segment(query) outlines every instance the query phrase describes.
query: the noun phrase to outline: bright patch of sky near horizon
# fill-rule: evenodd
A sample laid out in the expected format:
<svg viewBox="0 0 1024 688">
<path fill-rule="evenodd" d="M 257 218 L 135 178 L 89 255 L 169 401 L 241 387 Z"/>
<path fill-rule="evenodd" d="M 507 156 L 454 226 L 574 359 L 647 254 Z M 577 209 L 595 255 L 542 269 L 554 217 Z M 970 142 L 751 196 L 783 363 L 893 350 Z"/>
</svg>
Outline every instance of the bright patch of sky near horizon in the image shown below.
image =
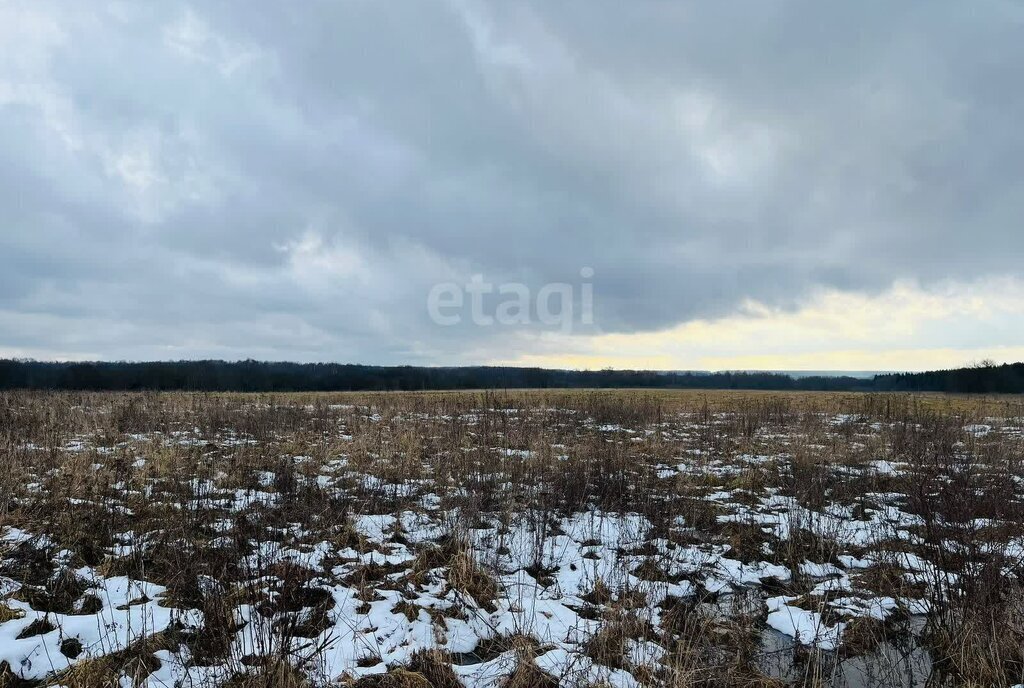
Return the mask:
<svg viewBox="0 0 1024 688">
<path fill-rule="evenodd" d="M 752 302 L 743 303 L 738 313 L 716 320 L 695 320 L 657 332 L 576 337 L 541 335 L 533 348 L 539 352 L 493 363 L 566 368 L 596 368 L 609 367 L 638 369 L 870 371 L 947 369 L 988 360 L 999 362 L 1024 360 L 1024 346 L 989 343 L 1005 341 L 1006 328 L 1024 319 L 1024 282 L 1003 279 L 986 281 L 971 285 L 957 284 L 926 292 L 912 283 L 898 283 L 881 295 L 871 296 L 831 290 L 817 294 L 796 310 L 787 311 Z"/>
<path fill-rule="evenodd" d="M 491 4 L 470 0 L 310 3 L 300 12 L 229 1 L 151 6 L 116 1 L 76 5 L 16 0 L 0 5 L 0 356 L 72 359 L 248 358 L 430 365 L 506 363 L 598 368 L 909 370 L 1024 359 L 1024 230 L 1024 91 L 1017 86 L 1024 63 L 1024 10 L 1013 2 L 856 3 L 712 4 L 587 2 Z M 550 281 L 579 285 L 582 267 L 594 268 L 594 324 L 581 327 L 438 325 L 427 316 L 427 293 L 438 282 L 522 282 L 534 293 Z"/>
</svg>

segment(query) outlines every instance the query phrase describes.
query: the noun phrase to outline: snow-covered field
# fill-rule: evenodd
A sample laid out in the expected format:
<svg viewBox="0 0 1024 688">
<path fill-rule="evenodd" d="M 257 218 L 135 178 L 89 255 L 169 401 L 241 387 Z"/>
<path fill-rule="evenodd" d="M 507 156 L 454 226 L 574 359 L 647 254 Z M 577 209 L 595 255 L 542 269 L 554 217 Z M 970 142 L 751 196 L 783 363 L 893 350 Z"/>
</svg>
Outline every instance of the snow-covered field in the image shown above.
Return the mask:
<svg viewBox="0 0 1024 688">
<path fill-rule="evenodd" d="M 541 686 L 842 685 L 846 686 L 1007 685 L 1024 682 L 1024 479 L 1020 404 L 857 396 L 582 392 L 572 393 L 275 396 L 10 394 L 0 396 L 0 685 L 120 686 Z"/>
</svg>

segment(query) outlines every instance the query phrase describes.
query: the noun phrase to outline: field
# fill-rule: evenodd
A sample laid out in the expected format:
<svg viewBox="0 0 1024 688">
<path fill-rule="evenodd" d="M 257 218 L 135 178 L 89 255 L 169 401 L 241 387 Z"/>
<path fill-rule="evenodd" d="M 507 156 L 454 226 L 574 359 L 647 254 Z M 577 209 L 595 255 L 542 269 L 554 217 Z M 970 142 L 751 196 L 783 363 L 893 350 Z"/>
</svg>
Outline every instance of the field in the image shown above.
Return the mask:
<svg viewBox="0 0 1024 688">
<path fill-rule="evenodd" d="M 1024 405 L 1020 398 L 717 392 L 549 392 L 254 395 L 12 393 L 0 395 L 0 686 L 221 686 L 236 688 L 348 685 L 368 688 L 587 686 L 1003 686 L 1024 683 Z"/>
</svg>

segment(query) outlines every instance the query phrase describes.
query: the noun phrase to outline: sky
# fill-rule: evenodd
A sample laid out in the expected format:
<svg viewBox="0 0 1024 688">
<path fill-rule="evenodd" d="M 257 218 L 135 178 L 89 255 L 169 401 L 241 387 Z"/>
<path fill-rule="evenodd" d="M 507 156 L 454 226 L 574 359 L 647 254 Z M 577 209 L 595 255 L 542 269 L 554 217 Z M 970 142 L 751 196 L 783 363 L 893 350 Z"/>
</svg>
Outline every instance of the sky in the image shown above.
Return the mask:
<svg viewBox="0 0 1024 688">
<path fill-rule="evenodd" d="M 1024 359 L 1024 7 L 1014 0 L 695 2 L 586 0 L 497 2 L 466 0 L 311 0 L 303 4 L 207 1 L 195 3 L 0 1 L 0 356 L 58 360 L 256 359 L 427 365 L 500 364 L 592 368 L 836 370 L 917 370 Z"/>
</svg>

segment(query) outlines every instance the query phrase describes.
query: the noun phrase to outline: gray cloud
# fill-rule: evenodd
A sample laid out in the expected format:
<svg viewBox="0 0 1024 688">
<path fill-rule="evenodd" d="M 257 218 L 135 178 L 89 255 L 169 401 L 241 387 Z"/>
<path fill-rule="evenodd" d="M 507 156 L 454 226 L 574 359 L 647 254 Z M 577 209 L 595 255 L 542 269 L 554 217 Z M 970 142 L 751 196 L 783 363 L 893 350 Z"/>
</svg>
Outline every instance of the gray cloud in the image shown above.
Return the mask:
<svg viewBox="0 0 1024 688">
<path fill-rule="evenodd" d="M 116 3 L 76 8 L 42 2 L 14 2 L 0 13 L 0 199 L 0 349 L 24 354 L 141 358 L 209 355 L 378 362 L 446 363 L 515 356 L 508 333 L 491 328 L 441 328 L 428 321 L 424 300 L 432 284 L 482 274 L 492 281 L 575 282 L 582 266 L 594 267 L 598 331 L 641 332 L 732 312 L 746 299 L 793 308 L 815 287 L 878 291 L 898 279 L 938 280 L 1021 274 L 1024 206 L 1024 94 L 1017 83 L 1024 60 L 1024 11 L 1011 2 L 786 3 L 440 2 L 368 3 L 308 2 L 301 11 L 237 2 L 150 6 Z"/>
</svg>

